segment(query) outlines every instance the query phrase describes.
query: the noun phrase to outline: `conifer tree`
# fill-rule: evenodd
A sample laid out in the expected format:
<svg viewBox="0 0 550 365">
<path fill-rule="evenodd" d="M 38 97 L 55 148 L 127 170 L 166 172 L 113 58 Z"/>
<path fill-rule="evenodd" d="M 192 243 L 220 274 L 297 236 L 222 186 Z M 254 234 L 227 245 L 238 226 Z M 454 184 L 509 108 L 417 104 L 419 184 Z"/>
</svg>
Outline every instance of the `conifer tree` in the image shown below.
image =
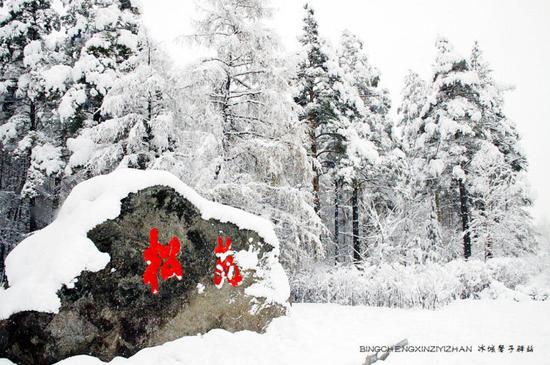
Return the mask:
<svg viewBox="0 0 550 365">
<path fill-rule="evenodd" d="M 353 259 L 358 264 L 363 258 L 363 253 L 373 248 L 361 248 L 361 242 L 368 243 L 367 236 L 372 237 L 371 243 L 376 244 L 385 232 L 373 221 L 388 214 L 387 208 L 393 205 L 390 201 L 394 194 L 390 192 L 400 178 L 401 152 L 397 153 L 393 133 L 393 123 L 387 115 L 390 107 L 388 91 L 380 86 L 380 73 L 370 62 L 366 54 L 362 40 L 346 30 L 342 35 L 339 58 L 339 63 L 344 75 L 342 83 L 352 89 L 344 94 L 353 96 L 347 98 L 349 107 L 343 110 L 348 121 L 343 132 L 344 156 L 338 165 L 338 174 L 344 183 L 345 188 L 351 195 L 351 223 Z"/>
<path fill-rule="evenodd" d="M 436 253 L 442 249 L 442 237 L 440 223 L 438 218 L 442 215 L 438 210 L 440 205 L 437 201 L 439 194 L 435 194 L 432 188 L 431 176 L 426 176 L 424 171 L 425 149 L 418 143 L 423 124 L 422 111 L 427 102 L 428 84 L 415 72 L 409 71 L 404 80 L 404 86 L 401 93 L 402 97 L 401 103 L 397 110 L 398 115 L 397 126 L 400 130 L 399 147 L 404 152 L 406 162 L 403 169 L 404 181 L 402 187 L 404 223 L 409 242 L 405 242 L 408 251 L 413 252 L 413 261 L 422 263 L 429 259 L 434 260 L 438 259 Z M 418 225 L 418 221 L 424 221 L 424 225 Z M 403 256 L 412 256 L 406 252 Z"/>
<path fill-rule="evenodd" d="M 103 99 L 119 76 L 130 71 L 133 65 L 127 61 L 136 53 L 138 45 L 138 35 L 140 26 L 139 9 L 130 1 L 108 0 L 65 0 L 66 11 L 63 20 L 67 35 L 65 42 L 65 49 L 69 63 L 72 68 L 73 83 L 62 99 L 59 108 L 59 113 L 67 127 L 68 133 L 74 135 L 79 128 L 93 126 L 105 120 L 101 110 Z"/>
<path fill-rule="evenodd" d="M 419 129 L 422 122 L 421 117 L 422 109 L 426 103 L 428 88 L 427 83 L 415 72 L 409 71 L 404 80 L 404 85 L 401 92 L 401 103 L 397 109 L 398 118 L 396 124 L 400 131 L 401 136 L 400 141 L 400 147 L 406 154 L 412 158 L 422 152 L 416 145 Z"/>
<path fill-rule="evenodd" d="M 347 103 L 346 96 L 341 94 L 346 92 L 339 73 L 337 60 L 332 61 L 327 53 L 327 48 L 319 34 L 318 26 L 314 11 L 307 3 L 304 8 L 306 13 L 304 20 L 303 31 L 300 41 L 304 54 L 298 66 L 297 77 L 297 88 L 296 103 L 304 109 L 298 118 L 307 125 L 309 137 L 308 151 L 312 162 L 313 172 L 312 187 L 314 198 L 315 213 L 320 214 L 321 206 L 320 196 L 321 192 L 321 186 L 320 179 L 327 169 L 334 167 L 338 158 L 342 151 L 342 142 L 343 138 L 339 132 L 341 125 L 346 123 Z"/>
<path fill-rule="evenodd" d="M 55 43 L 51 39 L 50 34 L 59 27 L 59 18 L 56 12 L 52 9 L 50 1 L 13 1 L 6 3 L 5 14 L 0 25 L 1 29 L 0 36 L 2 78 L 0 82 L 2 119 L 0 130 L 1 149 L 11 155 L 11 164 L 18 172 L 17 183 L 10 187 L 21 196 L 27 208 L 21 210 L 26 213 L 29 231 L 39 228 L 35 212 L 36 198 L 47 176 L 57 174 L 62 167 L 60 160 L 60 149 L 57 143 L 55 132 L 57 128 L 53 105 L 56 95 L 64 89 L 68 73 L 67 68 L 55 66 L 59 58 Z"/>
<path fill-rule="evenodd" d="M 108 172 L 117 167 L 124 156 L 132 154 L 127 149 L 126 137 L 131 133 L 133 117 L 142 111 L 135 108 L 126 118 L 116 119 L 121 113 L 128 113 L 129 109 L 124 109 L 124 101 L 113 96 L 109 105 L 104 105 L 104 101 L 114 85 L 121 85 L 122 79 L 127 77 L 126 82 L 130 83 L 131 79 L 138 77 L 133 72 L 144 59 L 142 55 L 143 41 L 140 32 L 139 8 L 135 7 L 132 2 L 113 0 L 65 0 L 66 11 L 63 20 L 67 35 L 64 46 L 67 62 L 72 66 L 72 84 L 62 97 L 58 107 L 58 112 L 65 128 L 65 138 L 70 157 L 66 171 L 71 177 L 72 184 L 97 174 Z M 134 94 L 135 86 L 125 95 L 135 101 L 134 107 L 143 100 Z M 147 80 L 141 80 L 148 86 Z"/>
<path fill-rule="evenodd" d="M 59 29 L 59 18 L 49 0 L 14 0 L 5 3 L 0 23 L 0 190 L 7 219 L 0 229 L 0 245 L 7 247 L 4 254 L 20 239 L 21 235 L 41 228 L 48 223 L 51 216 L 40 213 L 44 205 L 52 205 L 52 198 L 49 186 L 50 178 L 56 178 L 62 169 L 61 150 L 57 136 L 58 125 L 55 116 L 55 100 L 58 94 L 63 91 L 68 74 L 67 69 L 57 65 L 59 55 L 56 42 L 51 36 L 54 31 Z"/>
<path fill-rule="evenodd" d="M 525 174 L 527 167 L 527 160 L 520 146 L 519 135 L 513 122 L 507 118 L 503 110 L 504 100 L 504 90 L 495 83 L 489 65 L 484 59 L 479 44 L 475 42 L 471 53 L 470 64 L 480 81 L 476 89 L 481 107 L 481 134 L 484 138 L 479 151 L 472 164 L 475 178 L 472 183 L 472 223 L 473 239 L 485 259 L 493 257 L 494 253 L 516 254 L 531 250 L 533 241 L 531 220 L 526 208 L 532 204 L 525 185 Z"/>
<path fill-rule="evenodd" d="M 195 75 L 193 87 L 207 93 L 203 101 L 206 119 L 199 123 L 207 125 L 205 131 L 213 134 L 218 143 L 217 152 L 208 170 L 212 175 L 207 194 L 217 201 L 269 217 L 274 222 L 283 244 L 283 258 L 287 268 L 292 269 L 305 258 L 323 254 L 323 248 L 319 237 L 322 227 L 321 221 L 312 208 L 312 196 L 305 183 L 311 176 L 311 170 L 303 144 L 305 137 L 305 130 L 297 120 L 297 110 L 289 84 L 290 72 L 276 52 L 282 48 L 272 31 L 264 23 L 271 15 L 271 9 L 264 0 L 210 0 L 200 5 L 201 18 L 197 22 L 195 34 L 188 38 L 211 51 L 211 55 L 202 58 L 190 71 Z"/>
<path fill-rule="evenodd" d="M 426 154 L 427 169 L 434 179 L 434 191 L 458 188 L 460 215 L 462 223 L 463 251 L 464 258 L 468 259 L 471 255 L 471 197 L 469 189 L 469 170 L 472 159 L 478 150 L 481 136 L 481 107 L 478 94 L 476 90 L 479 84 L 479 77 L 471 70 L 467 60 L 455 53 L 449 42 L 443 38 L 439 38 L 436 43 L 438 52 L 434 69 L 434 77 L 427 105 L 424 108 L 422 117 L 424 121 L 421 127 L 421 135 L 419 139 L 419 146 L 424 147 Z"/>
</svg>

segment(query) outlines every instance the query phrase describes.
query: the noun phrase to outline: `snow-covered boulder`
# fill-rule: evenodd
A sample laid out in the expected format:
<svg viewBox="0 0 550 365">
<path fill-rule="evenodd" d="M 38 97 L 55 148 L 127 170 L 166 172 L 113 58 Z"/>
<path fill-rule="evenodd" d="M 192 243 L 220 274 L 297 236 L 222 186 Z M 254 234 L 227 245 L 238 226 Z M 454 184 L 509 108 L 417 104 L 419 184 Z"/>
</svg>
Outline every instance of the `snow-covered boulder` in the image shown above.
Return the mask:
<svg viewBox="0 0 550 365">
<path fill-rule="evenodd" d="M 19 364 L 49 364 L 76 354 L 90 354 L 109 361 L 116 356 L 130 356 L 145 347 L 156 345 L 188 335 L 196 335 L 218 327 L 230 331 L 249 330 L 262 332 L 273 318 L 284 315 L 288 307 L 289 290 L 288 279 L 278 260 L 279 250 L 277 238 L 269 221 L 240 210 L 206 200 L 168 172 L 124 169 L 85 181 L 74 188 L 53 223 L 22 241 L 5 260 L 9 288 L 0 290 L 0 358 L 7 358 Z M 159 244 L 166 244 L 176 235 L 182 247 L 175 256 L 184 272 L 164 280 L 158 275 L 158 292 L 153 294 L 152 285 L 144 283 L 144 274 L 149 264 L 144 258 L 144 251 L 150 247 L 151 228 L 157 228 Z M 216 286 L 213 281 L 215 271 L 228 254 L 214 254 L 219 236 L 231 238 L 234 261 L 242 279 L 241 285 L 233 286 L 227 280 Z"/>
</svg>

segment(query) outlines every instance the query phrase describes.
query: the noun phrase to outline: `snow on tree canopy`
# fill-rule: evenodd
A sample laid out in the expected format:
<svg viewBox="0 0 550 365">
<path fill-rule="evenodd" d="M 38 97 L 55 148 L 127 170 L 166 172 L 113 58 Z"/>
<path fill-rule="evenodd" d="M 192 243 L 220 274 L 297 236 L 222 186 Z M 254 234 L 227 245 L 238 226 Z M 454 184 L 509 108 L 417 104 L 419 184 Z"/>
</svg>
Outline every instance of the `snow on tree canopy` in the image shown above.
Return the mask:
<svg viewBox="0 0 550 365">
<path fill-rule="evenodd" d="M 9 289 L 0 289 L 0 319 L 5 319 L 17 312 L 30 310 L 57 313 L 60 307 L 60 300 L 56 293 L 64 285 L 71 286 L 82 271 L 96 272 L 103 269 L 111 259 L 107 253 L 101 253 L 87 235 L 88 231 L 107 220 L 116 218 L 120 214 L 121 200 L 130 194 L 151 186 L 160 185 L 171 187 L 198 208 L 203 219 L 215 219 L 225 223 L 232 223 L 243 229 L 255 231 L 273 248 L 268 258 L 270 270 L 264 272 L 258 267 L 257 272 L 262 279 L 244 290 L 246 294 L 258 297 L 264 297 L 269 301 L 286 305 L 290 292 L 287 276 L 278 260 L 279 252 L 279 243 L 271 223 L 265 219 L 235 208 L 206 200 L 172 174 L 166 171 L 150 170 L 119 169 L 109 174 L 98 176 L 83 182 L 75 187 L 67 198 L 59 212 L 57 219 L 48 226 L 23 240 L 6 258 L 6 271 L 9 284 Z M 236 256 L 246 256 L 245 253 L 236 252 Z"/>
</svg>

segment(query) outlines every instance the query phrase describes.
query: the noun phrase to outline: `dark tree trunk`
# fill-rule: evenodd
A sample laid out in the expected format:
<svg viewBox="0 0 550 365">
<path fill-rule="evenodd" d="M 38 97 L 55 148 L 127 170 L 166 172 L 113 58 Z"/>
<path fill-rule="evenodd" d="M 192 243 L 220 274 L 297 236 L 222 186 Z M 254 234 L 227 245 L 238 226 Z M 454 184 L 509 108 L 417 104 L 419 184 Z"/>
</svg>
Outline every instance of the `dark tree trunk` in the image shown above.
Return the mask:
<svg viewBox="0 0 550 365">
<path fill-rule="evenodd" d="M 29 232 L 33 232 L 37 230 L 38 226 L 36 214 L 37 213 L 35 208 L 36 206 L 36 197 L 31 197 L 33 198 L 29 198 Z"/>
<path fill-rule="evenodd" d="M 358 199 L 359 192 L 359 188 L 354 185 L 352 195 L 352 233 L 353 255 L 353 260 L 355 264 L 359 264 L 361 260 L 360 250 L 359 231 L 359 197 Z"/>
<path fill-rule="evenodd" d="M 228 153 L 229 149 L 231 131 L 233 126 L 232 125 L 231 114 L 229 108 L 229 99 L 231 87 L 231 78 L 228 74 L 225 82 L 222 87 L 221 92 L 223 93 L 223 97 L 220 102 L 223 121 L 222 150 L 222 158 L 220 162 L 215 169 L 215 173 L 214 180 L 218 179 L 222 169 L 223 165 L 227 160 Z"/>
<path fill-rule="evenodd" d="M 0 143 L 0 190 L 3 190 L 4 186 L 4 172 L 5 156 L 6 156 L 3 149 L 3 147 Z"/>
<path fill-rule="evenodd" d="M 5 266 L 4 261 L 5 263 L 5 257 L 6 247 L 4 244 L 0 243 L 0 287 L 3 287 L 4 282 L 5 270 Z"/>
<path fill-rule="evenodd" d="M 339 260 L 339 227 L 339 201 L 340 197 L 339 188 L 339 182 L 337 178 L 334 183 L 335 190 L 334 203 L 334 233 L 335 255 L 335 259 L 337 263 Z"/>
<path fill-rule="evenodd" d="M 463 233 L 464 257 L 467 260 L 471 255 L 471 248 L 470 225 L 469 198 L 468 191 L 463 181 L 459 179 L 460 204 Z"/>
<path fill-rule="evenodd" d="M 30 233 L 38 229 L 36 217 L 36 201 L 35 196 L 27 199 L 27 209 L 28 227 Z M 23 189 L 28 177 L 28 171 L 31 165 L 32 161 L 32 148 L 34 147 L 34 143 L 27 152 L 25 160 L 25 165 L 23 171 L 23 178 L 20 185 L 19 194 Z M 38 131 L 38 123 L 36 105 L 31 99 L 30 106 L 29 114 L 30 124 L 30 131 Z"/>
<path fill-rule="evenodd" d="M 36 106 L 34 102 L 32 100 L 30 103 L 29 120 L 30 118 L 30 130 L 32 131 L 36 131 L 37 129 Z"/>
<path fill-rule="evenodd" d="M 59 207 L 60 205 L 61 186 L 62 180 L 61 176 L 56 176 L 54 180 L 54 184 L 52 202 L 52 214 L 54 215 Z M 54 217 L 52 215 L 52 222 Z"/>
<path fill-rule="evenodd" d="M 93 121 L 97 123 L 101 122 L 101 113 L 99 107 L 94 111 L 93 112 L 92 117 Z M 101 105 L 101 102 L 99 102 L 95 105 Z"/>
<path fill-rule="evenodd" d="M 150 143 L 153 139 L 153 134 L 151 125 L 153 114 L 153 106 L 152 95 L 149 95 L 147 103 L 147 118 L 144 122 L 145 134 L 145 142 L 149 145 Z M 150 145 L 149 148 L 150 150 Z"/>
<path fill-rule="evenodd" d="M 153 94 L 152 96 L 150 91 L 149 93 L 147 103 L 147 120 L 145 121 L 146 141 L 148 144 L 153 139 L 152 132 L 151 124 L 153 113 Z M 151 48 L 149 43 L 147 43 L 147 47 L 148 52 L 147 57 L 147 65 L 151 66 Z"/>
<path fill-rule="evenodd" d="M 319 174 L 315 171 L 314 170 L 314 175 L 312 180 L 313 188 L 313 195 L 314 211 L 318 214 L 319 214 L 321 209 L 320 200 L 320 189 Z"/>
<path fill-rule="evenodd" d="M 317 142 L 315 136 L 315 122 L 311 116 L 309 120 L 310 128 L 311 148 L 311 152 L 313 168 L 313 176 L 312 180 L 313 194 L 313 199 L 314 209 L 317 214 L 319 214 L 321 209 L 320 198 L 320 180 L 318 168 L 316 164 L 318 150 L 317 149 Z"/>
<path fill-rule="evenodd" d="M 490 228 L 489 220 L 486 207 L 485 202 L 481 202 L 479 209 L 480 209 L 484 224 L 484 227 L 486 234 L 484 245 L 485 250 L 484 255 L 485 260 L 491 259 L 493 256 L 493 239 L 490 230 L 491 226 Z"/>
<path fill-rule="evenodd" d="M 485 246 L 485 260 L 487 260 L 493 258 L 493 240 L 491 235 L 489 234 L 486 239 Z"/>
<path fill-rule="evenodd" d="M 317 165 L 316 166 L 318 150 L 316 134 L 317 125 L 316 124 L 315 116 L 310 112 L 307 118 L 309 128 L 310 138 L 310 144 L 313 172 L 312 184 L 313 192 L 313 197 L 314 211 L 319 215 L 321 209 L 320 198 L 320 172 Z M 309 90 L 308 95 L 310 103 L 314 103 L 316 99 L 316 96 L 313 90 Z"/>
</svg>

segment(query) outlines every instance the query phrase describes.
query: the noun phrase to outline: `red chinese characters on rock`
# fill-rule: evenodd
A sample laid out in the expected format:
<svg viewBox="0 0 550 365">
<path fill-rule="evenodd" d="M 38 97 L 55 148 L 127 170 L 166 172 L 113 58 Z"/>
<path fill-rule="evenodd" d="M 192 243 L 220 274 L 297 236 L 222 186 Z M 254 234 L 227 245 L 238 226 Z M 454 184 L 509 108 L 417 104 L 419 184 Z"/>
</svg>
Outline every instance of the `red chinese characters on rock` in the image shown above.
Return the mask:
<svg viewBox="0 0 550 365">
<path fill-rule="evenodd" d="M 150 231 L 150 246 L 145 250 L 143 255 L 145 261 L 148 265 L 143 275 L 143 280 L 145 285 L 151 285 L 152 294 L 158 294 L 158 273 L 160 268 L 160 274 L 163 280 L 167 280 L 175 276 L 179 280 L 181 280 L 183 276 L 183 270 L 181 265 L 177 258 L 177 254 L 179 253 L 181 247 L 178 238 L 173 236 L 167 245 L 163 245 L 158 242 L 158 229 L 153 227 Z"/>
<path fill-rule="evenodd" d="M 145 285 L 150 285 L 153 294 L 158 294 L 159 290 L 158 274 L 160 270 L 160 277 L 165 281 L 175 276 L 180 281 L 183 276 L 183 270 L 181 265 L 177 258 L 181 248 L 180 242 L 176 236 L 172 237 L 167 245 L 163 245 L 158 242 L 158 229 L 153 227 L 150 231 L 150 246 L 144 250 L 143 256 L 147 266 L 143 275 L 143 281 Z M 219 236 L 217 245 L 214 250 L 215 257 L 217 257 L 213 281 L 218 290 L 222 287 L 225 279 L 231 285 L 235 287 L 241 284 L 243 279 L 240 273 L 238 266 L 234 263 L 233 252 L 231 248 L 231 239 L 227 236 L 224 244 L 221 236 Z"/>
<path fill-rule="evenodd" d="M 225 246 L 223 243 L 223 239 L 219 235 L 218 239 L 218 243 L 214 250 L 214 253 L 217 257 L 215 273 L 214 274 L 214 283 L 217 288 L 222 288 L 225 279 L 227 279 L 228 283 L 235 287 L 242 283 L 242 276 L 240 275 L 240 271 L 238 267 L 234 262 L 233 257 L 233 252 L 231 248 L 231 241 L 229 237 L 226 237 Z"/>
</svg>

